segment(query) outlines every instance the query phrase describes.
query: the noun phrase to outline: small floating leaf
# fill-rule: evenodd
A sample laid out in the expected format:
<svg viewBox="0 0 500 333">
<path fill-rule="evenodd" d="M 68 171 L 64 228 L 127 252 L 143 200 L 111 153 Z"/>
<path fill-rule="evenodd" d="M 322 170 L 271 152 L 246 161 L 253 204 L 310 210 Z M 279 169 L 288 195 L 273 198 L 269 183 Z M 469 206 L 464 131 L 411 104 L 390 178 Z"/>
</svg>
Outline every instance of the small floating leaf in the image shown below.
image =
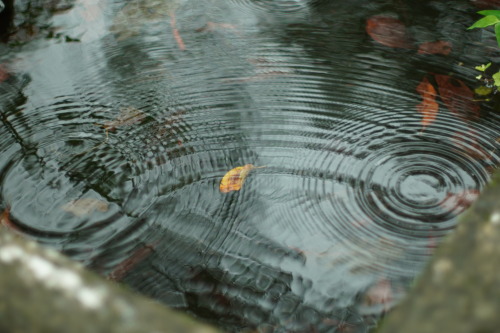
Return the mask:
<svg viewBox="0 0 500 333">
<path fill-rule="evenodd" d="M 492 77 L 494 81 L 495 86 L 500 87 L 500 72 L 498 72 L 494 74 L 493 73 Z"/>
<path fill-rule="evenodd" d="M 493 88 L 488 87 L 484 86 L 481 86 L 474 89 L 474 93 L 479 96 L 486 96 L 490 95 L 493 91 Z"/>
<path fill-rule="evenodd" d="M 483 64 L 479 66 L 475 66 L 475 68 L 476 70 L 484 72 L 487 69 L 491 66 L 491 62 L 487 64 Z"/>
<path fill-rule="evenodd" d="M 107 277 L 110 280 L 119 282 L 138 264 L 144 260 L 154 252 L 156 245 L 154 244 L 148 244 L 132 253 L 132 255 L 123 261 L 119 263 Z"/>
<path fill-rule="evenodd" d="M 96 210 L 103 212 L 107 211 L 109 206 L 108 202 L 96 199 L 90 198 L 84 198 L 72 201 L 65 204 L 61 207 L 64 211 L 71 213 L 76 216 L 79 217 L 91 214 Z"/>
<path fill-rule="evenodd" d="M 240 190 L 246 178 L 251 170 L 257 168 L 262 168 L 265 166 L 257 167 L 252 164 L 247 164 L 243 166 L 236 167 L 227 172 L 222 179 L 220 185 L 220 191 L 223 193 L 227 193 L 232 191 L 236 191 Z"/>
</svg>

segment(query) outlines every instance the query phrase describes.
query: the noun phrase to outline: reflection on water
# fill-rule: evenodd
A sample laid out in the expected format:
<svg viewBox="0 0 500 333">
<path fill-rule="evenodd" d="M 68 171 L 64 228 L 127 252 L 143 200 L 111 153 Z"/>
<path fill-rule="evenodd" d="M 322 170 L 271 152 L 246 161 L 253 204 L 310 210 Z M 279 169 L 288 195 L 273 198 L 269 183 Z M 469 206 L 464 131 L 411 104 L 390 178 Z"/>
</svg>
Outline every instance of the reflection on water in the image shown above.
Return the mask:
<svg viewBox="0 0 500 333">
<path fill-rule="evenodd" d="M 499 162 L 500 119 L 488 104 L 475 102 L 462 93 L 473 86 L 474 66 L 483 62 L 491 50 L 477 43 L 477 35 L 466 31 L 475 10 L 467 1 L 449 4 L 434 0 L 420 5 L 410 1 L 355 1 L 347 2 L 290 0 L 174 1 L 80 1 L 70 11 L 54 16 L 54 24 L 81 43 L 64 43 L 59 40 L 40 40 L 20 48 L 2 51 L 0 72 L 1 114 L 0 138 L 0 176 L 2 208 L 9 208 L 13 228 L 59 249 L 96 270 L 164 302 L 213 321 L 231 331 L 257 326 L 262 332 L 365 332 L 400 298 L 442 237 L 452 229 L 458 216 L 475 198 Z M 451 53 L 418 52 L 418 47 L 392 48 L 366 34 L 366 19 L 381 14 L 397 17 L 416 45 L 439 40 L 453 46 Z M 248 164 L 267 167 L 250 171 L 240 191 L 221 193 L 218 184 L 228 170 Z M 424 124 L 418 108 L 424 95 L 435 100 L 440 111 Z M 416 89 L 425 77 L 436 93 Z"/>
</svg>

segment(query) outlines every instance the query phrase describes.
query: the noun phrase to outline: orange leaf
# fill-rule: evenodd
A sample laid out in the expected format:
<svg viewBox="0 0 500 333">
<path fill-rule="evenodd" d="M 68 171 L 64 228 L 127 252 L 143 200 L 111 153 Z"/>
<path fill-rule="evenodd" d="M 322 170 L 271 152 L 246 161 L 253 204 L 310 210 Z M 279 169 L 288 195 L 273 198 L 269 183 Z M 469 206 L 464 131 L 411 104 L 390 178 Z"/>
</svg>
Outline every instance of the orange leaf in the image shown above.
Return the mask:
<svg viewBox="0 0 500 333">
<path fill-rule="evenodd" d="M 245 164 L 247 165 L 237 167 L 232 169 L 225 174 L 221 181 L 220 186 L 220 191 L 223 193 L 227 193 L 232 191 L 236 191 L 240 190 L 246 178 L 251 170 L 257 168 L 262 168 L 265 166 L 257 167 L 253 166 L 255 165 L 249 164 Z"/>
<path fill-rule="evenodd" d="M 413 47 L 411 39 L 409 36 L 403 23 L 397 19 L 390 17 L 380 16 L 376 15 L 369 18 L 366 23 L 366 31 L 371 38 L 383 45 L 394 48 L 399 48 L 412 49 Z"/>
<path fill-rule="evenodd" d="M 440 41 L 431 42 L 427 42 L 420 44 L 418 51 L 419 54 L 435 54 L 448 55 L 452 50 L 452 45 L 450 42 L 446 41 L 438 40 Z"/>
<path fill-rule="evenodd" d="M 422 96 L 422 102 L 417 105 L 417 111 L 423 115 L 421 121 L 423 128 L 424 128 L 432 123 L 435 119 L 438 113 L 439 109 L 439 104 L 435 101 L 436 95 L 436 91 L 434 87 L 428 80 L 425 76 L 415 90 Z"/>
<path fill-rule="evenodd" d="M 474 92 L 469 88 L 460 80 L 447 75 L 440 75 L 436 74 L 435 77 L 437 83 L 440 96 L 443 102 L 450 111 L 461 118 L 468 119 L 479 116 L 479 105 L 473 101 L 474 96 Z"/>
</svg>

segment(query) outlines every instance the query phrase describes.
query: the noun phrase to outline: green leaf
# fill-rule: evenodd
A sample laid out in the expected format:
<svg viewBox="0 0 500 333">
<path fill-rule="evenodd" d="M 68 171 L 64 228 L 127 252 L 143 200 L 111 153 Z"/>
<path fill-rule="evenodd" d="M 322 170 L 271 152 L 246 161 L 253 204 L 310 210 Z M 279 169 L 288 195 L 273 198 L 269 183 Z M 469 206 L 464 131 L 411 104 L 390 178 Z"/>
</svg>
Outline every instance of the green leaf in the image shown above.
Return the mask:
<svg viewBox="0 0 500 333">
<path fill-rule="evenodd" d="M 483 16 L 487 16 L 492 15 L 497 17 L 500 18 L 500 10 L 481 10 L 483 11 L 479 11 L 476 13 L 483 15 Z"/>
<path fill-rule="evenodd" d="M 481 86 L 474 89 L 475 94 L 479 96 L 486 96 L 492 93 L 493 89 L 489 87 Z"/>
<path fill-rule="evenodd" d="M 500 72 L 498 72 L 494 74 L 493 73 L 492 77 L 494 80 L 494 82 L 495 86 L 500 87 Z"/>
<path fill-rule="evenodd" d="M 500 47 L 500 24 L 496 23 L 498 24 L 495 24 L 495 33 L 498 46 Z"/>
<path fill-rule="evenodd" d="M 476 66 L 475 69 L 479 71 L 483 72 L 488 68 L 491 66 L 491 62 L 485 65 L 484 64 L 479 66 Z"/>
<path fill-rule="evenodd" d="M 489 15 L 477 21 L 471 26 L 466 29 L 483 28 L 484 28 L 495 24 L 499 22 L 500 22 L 500 18 L 497 17 L 493 15 Z"/>
</svg>

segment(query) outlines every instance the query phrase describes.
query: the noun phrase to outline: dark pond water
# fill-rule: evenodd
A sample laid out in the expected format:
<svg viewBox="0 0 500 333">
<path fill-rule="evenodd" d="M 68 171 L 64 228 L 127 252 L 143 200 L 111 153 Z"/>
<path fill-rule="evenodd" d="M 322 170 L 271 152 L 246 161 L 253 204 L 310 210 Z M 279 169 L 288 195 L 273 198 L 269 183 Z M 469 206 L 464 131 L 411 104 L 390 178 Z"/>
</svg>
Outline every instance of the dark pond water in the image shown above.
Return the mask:
<svg viewBox="0 0 500 333">
<path fill-rule="evenodd" d="M 56 33 L 20 46 L 14 43 L 2 45 L 0 59 L 0 170 L 1 208 L 10 212 L 11 227 L 60 250 L 93 269 L 172 306 L 193 313 L 233 332 L 247 328 L 267 332 L 367 332 L 381 315 L 400 299 L 443 236 L 453 229 L 458 216 L 474 199 L 499 163 L 500 118 L 491 102 L 473 102 L 472 89 L 480 85 L 473 67 L 498 58 L 492 32 L 465 30 L 478 17 L 470 1 L 305 1 L 297 0 L 159 1 L 78 0 L 72 8 L 51 18 Z M 250 171 L 241 190 L 221 194 L 218 183 L 230 169 L 248 164 L 267 167 Z M 378 37 L 367 34 L 367 21 L 377 15 L 399 20 Z M 418 51 L 420 44 L 437 41 L 450 42 L 452 53 L 427 54 Z M 435 118 L 424 124 L 419 108 L 423 99 L 440 109 Z"/>
</svg>

